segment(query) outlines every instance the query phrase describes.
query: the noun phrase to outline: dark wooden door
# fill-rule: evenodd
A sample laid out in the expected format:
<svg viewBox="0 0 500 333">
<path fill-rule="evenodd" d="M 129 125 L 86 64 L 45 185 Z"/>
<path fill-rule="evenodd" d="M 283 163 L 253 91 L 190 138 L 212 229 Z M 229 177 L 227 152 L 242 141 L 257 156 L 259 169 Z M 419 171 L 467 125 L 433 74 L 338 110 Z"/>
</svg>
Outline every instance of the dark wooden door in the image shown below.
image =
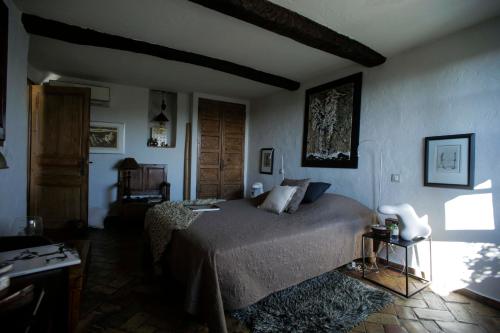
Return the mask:
<svg viewBox="0 0 500 333">
<path fill-rule="evenodd" d="M 90 89 L 33 85 L 31 90 L 29 194 L 29 214 L 43 217 L 44 228 L 57 229 L 66 227 L 68 221 L 80 220 L 87 226 L 88 208 L 88 146 Z"/>
<path fill-rule="evenodd" d="M 198 114 L 199 121 L 198 136 L 198 175 L 197 198 L 213 198 L 236 199 L 243 197 L 244 157 L 245 115 L 245 105 L 206 99 L 200 99 Z"/>
</svg>

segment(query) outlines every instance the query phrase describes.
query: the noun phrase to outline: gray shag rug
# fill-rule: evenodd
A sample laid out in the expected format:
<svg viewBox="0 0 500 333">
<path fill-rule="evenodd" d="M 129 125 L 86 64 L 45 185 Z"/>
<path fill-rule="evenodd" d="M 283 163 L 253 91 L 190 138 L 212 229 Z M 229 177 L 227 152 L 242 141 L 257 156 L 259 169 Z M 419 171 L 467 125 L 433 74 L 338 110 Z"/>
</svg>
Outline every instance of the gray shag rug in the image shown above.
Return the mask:
<svg viewBox="0 0 500 333">
<path fill-rule="evenodd" d="M 393 301 L 391 293 L 373 288 L 357 280 L 337 271 L 331 271 L 281 291 L 274 293 L 255 304 L 240 310 L 232 311 L 230 315 L 246 324 L 251 331 L 256 333 L 273 332 L 347 332 L 359 324 L 371 314 L 382 309 Z"/>
</svg>

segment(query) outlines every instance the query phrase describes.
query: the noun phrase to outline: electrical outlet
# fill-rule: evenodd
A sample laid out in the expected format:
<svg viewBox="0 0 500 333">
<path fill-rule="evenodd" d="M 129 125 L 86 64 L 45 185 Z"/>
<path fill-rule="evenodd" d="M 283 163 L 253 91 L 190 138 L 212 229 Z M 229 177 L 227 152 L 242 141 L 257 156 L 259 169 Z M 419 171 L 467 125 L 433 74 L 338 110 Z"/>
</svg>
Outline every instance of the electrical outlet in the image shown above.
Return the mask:
<svg viewBox="0 0 500 333">
<path fill-rule="evenodd" d="M 391 174 L 391 182 L 398 183 L 400 182 L 400 174 Z"/>
</svg>

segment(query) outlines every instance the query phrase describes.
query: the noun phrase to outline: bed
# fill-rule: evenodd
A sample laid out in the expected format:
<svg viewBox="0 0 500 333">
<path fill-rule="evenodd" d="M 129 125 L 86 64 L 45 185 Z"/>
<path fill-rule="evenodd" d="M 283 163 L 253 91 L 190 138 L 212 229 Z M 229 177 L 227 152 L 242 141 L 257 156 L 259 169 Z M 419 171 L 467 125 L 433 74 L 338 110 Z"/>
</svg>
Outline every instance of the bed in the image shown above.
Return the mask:
<svg viewBox="0 0 500 333">
<path fill-rule="evenodd" d="M 185 286 L 185 310 L 206 320 L 211 332 L 227 332 L 223 312 L 243 308 L 254 303 L 274 292 L 284 289 L 343 265 L 361 256 L 361 234 L 366 231 L 371 222 L 371 211 L 355 200 L 335 194 L 326 194 L 313 203 L 303 205 L 296 213 L 278 215 L 258 209 L 247 199 L 236 200 L 220 203 L 220 211 L 203 213 L 188 229 L 175 231 L 164 256 L 164 262 L 173 278 Z"/>
</svg>

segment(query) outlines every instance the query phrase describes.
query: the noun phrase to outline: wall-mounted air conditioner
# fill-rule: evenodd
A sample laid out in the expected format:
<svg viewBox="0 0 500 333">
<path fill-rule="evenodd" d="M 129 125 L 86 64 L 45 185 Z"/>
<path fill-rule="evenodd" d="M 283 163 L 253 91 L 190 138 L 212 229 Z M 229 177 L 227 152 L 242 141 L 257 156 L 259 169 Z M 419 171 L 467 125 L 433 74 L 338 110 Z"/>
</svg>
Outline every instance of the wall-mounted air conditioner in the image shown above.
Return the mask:
<svg viewBox="0 0 500 333">
<path fill-rule="evenodd" d="M 109 107 L 110 99 L 110 88 L 108 87 L 96 86 L 85 84 L 74 83 L 55 80 L 51 80 L 48 84 L 55 86 L 77 87 L 86 88 L 91 88 L 91 104 L 99 106 Z"/>
</svg>

